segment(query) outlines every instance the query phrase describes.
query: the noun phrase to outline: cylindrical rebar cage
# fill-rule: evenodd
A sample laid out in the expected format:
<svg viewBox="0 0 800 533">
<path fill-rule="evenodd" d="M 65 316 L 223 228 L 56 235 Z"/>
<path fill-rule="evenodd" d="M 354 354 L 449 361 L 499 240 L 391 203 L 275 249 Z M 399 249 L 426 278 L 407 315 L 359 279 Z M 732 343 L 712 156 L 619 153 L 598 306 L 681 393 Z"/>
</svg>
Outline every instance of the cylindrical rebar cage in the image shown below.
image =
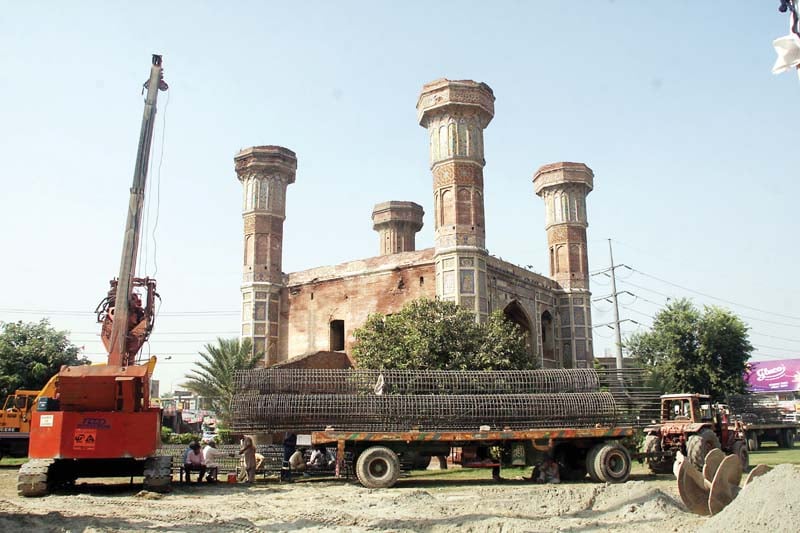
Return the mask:
<svg viewBox="0 0 800 533">
<path fill-rule="evenodd" d="M 466 394 L 409 395 L 273 394 L 250 393 L 237 396 L 233 403 L 233 429 L 237 431 L 275 432 L 283 431 L 304 432 L 323 430 L 327 427 L 347 431 L 406 431 L 414 429 L 422 431 L 476 431 L 483 425 L 494 430 L 510 429 L 515 430 L 556 427 L 592 427 L 598 424 L 609 425 L 616 423 L 616 411 L 614 397 L 609 393 L 499 394 L 470 395 Z"/>
</svg>

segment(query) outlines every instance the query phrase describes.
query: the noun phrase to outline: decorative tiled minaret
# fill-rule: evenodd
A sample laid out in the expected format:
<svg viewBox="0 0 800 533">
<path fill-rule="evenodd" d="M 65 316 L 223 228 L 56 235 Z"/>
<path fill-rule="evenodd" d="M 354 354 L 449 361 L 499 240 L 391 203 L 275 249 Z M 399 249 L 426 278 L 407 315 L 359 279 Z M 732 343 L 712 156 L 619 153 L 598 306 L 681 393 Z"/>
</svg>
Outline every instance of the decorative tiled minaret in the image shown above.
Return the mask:
<svg viewBox="0 0 800 533">
<path fill-rule="evenodd" d="M 268 366 L 278 361 L 278 339 L 280 328 L 282 277 L 282 245 L 287 186 L 295 181 L 297 162 L 294 151 L 278 146 L 258 146 L 242 150 L 234 158 L 237 176 L 243 187 L 244 250 L 242 296 L 242 338 L 252 338 L 254 352 L 264 353 L 264 363 Z"/>
<path fill-rule="evenodd" d="M 380 245 L 380 255 L 388 255 L 415 250 L 415 235 L 422 228 L 424 211 L 422 207 L 414 202 L 390 201 L 375 205 L 372 215 L 373 229 L 379 233 Z"/>
<path fill-rule="evenodd" d="M 454 80 L 440 79 L 423 86 L 417 105 L 419 123 L 429 132 L 431 169 L 434 182 L 436 293 L 440 299 L 455 302 L 475 312 L 477 321 L 485 320 L 488 313 L 488 299 L 486 277 L 486 255 L 484 217 L 483 184 L 484 151 L 483 131 L 494 116 L 494 94 L 488 85 L 469 80 Z"/>
<path fill-rule="evenodd" d="M 559 349 L 564 367 L 586 367 L 591 363 L 592 355 L 591 332 L 591 294 L 589 290 L 589 281 L 586 230 L 588 226 L 586 210 L 586 198 L 593 188 L 594 172 L 583 163 L 559 162 L 539 167 L 533 178 L 535 193 L 542 198 L 545 204 L 546 221 L 545 226 L 549 247 L 550 277 L 557 281 L 561 287 L 563 295 L 558 298 L 558 312 L 560 323 L 558 330 Z"/>
</svg>

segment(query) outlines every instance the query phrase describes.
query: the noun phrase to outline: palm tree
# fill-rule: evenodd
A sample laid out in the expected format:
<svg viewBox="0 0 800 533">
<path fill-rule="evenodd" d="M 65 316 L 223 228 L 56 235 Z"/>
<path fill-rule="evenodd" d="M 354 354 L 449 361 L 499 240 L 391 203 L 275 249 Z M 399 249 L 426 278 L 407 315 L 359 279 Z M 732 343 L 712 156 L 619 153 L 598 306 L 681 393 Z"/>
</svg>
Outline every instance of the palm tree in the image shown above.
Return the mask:
<svg viewBox="0 0 800 533">
<path fill-rule="evenodd" d="M 198 352 L 204 361 L 196 362 L 196 366 L 187 377 L 186 388 L 196 394 L 210 399 L 212 408 L 224 425 L 230 422 L 230 407 L 234 393 L 234 375 L 237 370 L 248 370 L 256 367 L 263 358 L 263 354 L 252 352 L 252 339 L 246 338 L 241 341 L 237 338 L 228 339 L 218 338 L 217 345 L 205 344 L 205 351 Z"/>
</svg>

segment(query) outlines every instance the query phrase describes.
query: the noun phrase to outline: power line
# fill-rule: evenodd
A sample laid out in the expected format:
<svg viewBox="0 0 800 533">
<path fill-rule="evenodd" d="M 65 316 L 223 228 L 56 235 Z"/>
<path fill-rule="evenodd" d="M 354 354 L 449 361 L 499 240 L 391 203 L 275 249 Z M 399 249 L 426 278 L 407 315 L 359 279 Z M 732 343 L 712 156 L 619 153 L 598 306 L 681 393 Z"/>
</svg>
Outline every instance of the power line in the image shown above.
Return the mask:
<svg viewBox="0 0 800 533">
<path fill-rule="evenodd" d="M 639 270 L 630 268 L 635 272 L 647 277 L 661 282 L 681 289 L 704 297 L 709 298 L 736 306 L 784 318 L 787 318 L 800 321 L 800 317 L 778 313 L 742 304 L 695 290 L 643 272 Z"/>
<path fill-rule="evenodd" d="M 59 315 L 90 316 L 95 316 L 94 311 L 60 310 L 37 309 L 31 308 L 0 308 L 0 313 L 38 314 Z M 159 316 L 165 317 L 170 316 L 239 316 L 241 312 L 238 310 L 207 310 L 205 311 L 186 311 L 160 312 Z"/>
</svg>

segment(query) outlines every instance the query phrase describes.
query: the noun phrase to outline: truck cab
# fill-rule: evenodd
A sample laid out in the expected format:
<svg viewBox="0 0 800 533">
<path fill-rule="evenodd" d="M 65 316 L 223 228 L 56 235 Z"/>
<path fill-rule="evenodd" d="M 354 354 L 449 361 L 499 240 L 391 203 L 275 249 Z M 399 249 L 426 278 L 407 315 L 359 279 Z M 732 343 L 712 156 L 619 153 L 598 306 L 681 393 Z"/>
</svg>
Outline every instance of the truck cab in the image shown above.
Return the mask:
<svg viewBox="0 0 800 533">
<path fill-rule="evenodd" d="M 8 395 L 3 406 L 2 412 L 0 412 L 0 432 L 15 432 L 28 433 L 30 429 L 30 414 L 40 391 L 28 390 L 17 390 L 14 394 Z"/>
</svg>

